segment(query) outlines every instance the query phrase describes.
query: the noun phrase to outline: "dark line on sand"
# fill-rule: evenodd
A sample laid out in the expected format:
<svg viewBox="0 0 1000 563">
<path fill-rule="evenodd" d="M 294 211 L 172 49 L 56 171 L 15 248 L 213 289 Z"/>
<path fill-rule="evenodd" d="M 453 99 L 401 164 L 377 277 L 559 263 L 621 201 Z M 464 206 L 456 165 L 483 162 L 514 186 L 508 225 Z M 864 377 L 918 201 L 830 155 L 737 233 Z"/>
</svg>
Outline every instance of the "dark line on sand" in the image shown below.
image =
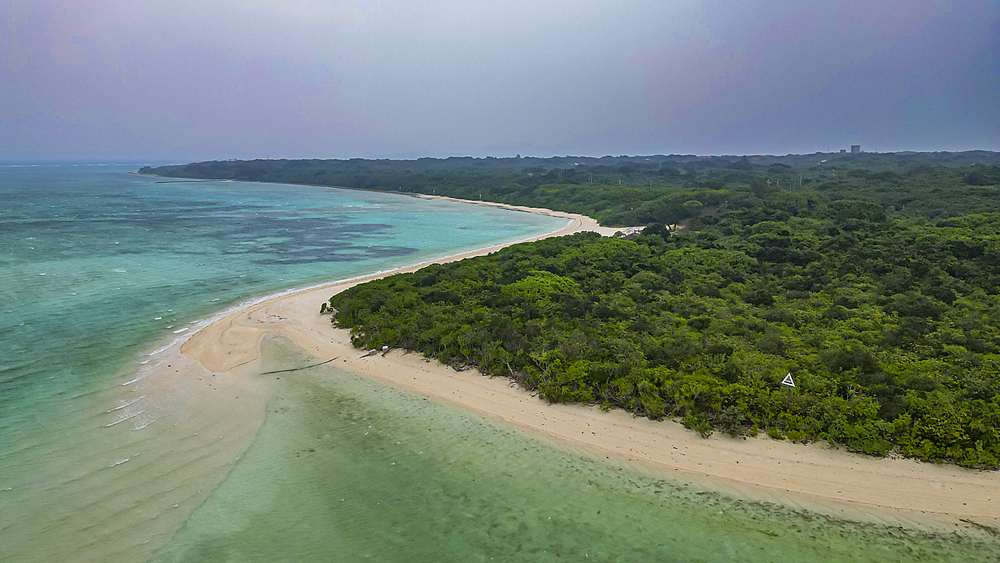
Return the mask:
<svg viewBox="0 0 1000 563">
<path fill-rule="evenodd" d="M 315 364 L 310 365 L 301 367 L 274 371 L 264 372 L 260 375 L 276 374 L 279 373 L 283 373 L 301 370 L 307 369 L 315 367 L 329 363 L 339 358 L 340 357 L 334 357 L 329 360 Z"/>
</svg>

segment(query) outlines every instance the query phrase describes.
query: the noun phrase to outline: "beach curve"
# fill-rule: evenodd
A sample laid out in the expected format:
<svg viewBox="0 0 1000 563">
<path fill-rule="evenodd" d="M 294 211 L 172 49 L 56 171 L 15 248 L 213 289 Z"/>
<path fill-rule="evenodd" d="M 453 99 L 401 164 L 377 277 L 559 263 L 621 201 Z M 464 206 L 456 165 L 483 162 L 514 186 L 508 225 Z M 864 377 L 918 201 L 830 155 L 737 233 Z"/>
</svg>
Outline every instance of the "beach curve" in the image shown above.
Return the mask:
<svg viewBox="0 0 1000 563">
<path fill-rule="evenodd" d="M 652 421 L 617 410 L 605 413 L 592 406 L 547 403 L 503 378 L 487 377 L 474 370 L 460 372 L 416 354 L 395 350 L 382 354 L 367 355 L 351 346 L 349 331 L 331 326 L 329 316 L 318 313 L 320 303 L 351 286 L 394 274 L 414 271 L 432 263 L 444 263 L 493 252 L 512 244 L 589 230 L 609 235 L 618 230 L 600 227 L 593 218 L 550 210 L 422 195 L 414 196 L 493 206 L 566 218 L 568 225 L 544 235 L 470 251 L 406 267 L 289 292 L 243 307 L 192 334 L 181 347 L 181 353 L 213 372 L 222 373 L 257 359 L 260 339 L 270 332 L 282 333 L 308 352 L 341 368 L 462 407 L 486 417 L 600 455 L 642 465 L 657 473 L 675 475 L 703 486 L 759 500 L 779 502 L 826 513 L 885 522 L 1000 528 L 1000 473 L 895 458 L 863 456 L 820 444 L 803 445 L 763 438 L 740 439 L 714 436 L 706 440 L 673 421 Z"/>
</svg>

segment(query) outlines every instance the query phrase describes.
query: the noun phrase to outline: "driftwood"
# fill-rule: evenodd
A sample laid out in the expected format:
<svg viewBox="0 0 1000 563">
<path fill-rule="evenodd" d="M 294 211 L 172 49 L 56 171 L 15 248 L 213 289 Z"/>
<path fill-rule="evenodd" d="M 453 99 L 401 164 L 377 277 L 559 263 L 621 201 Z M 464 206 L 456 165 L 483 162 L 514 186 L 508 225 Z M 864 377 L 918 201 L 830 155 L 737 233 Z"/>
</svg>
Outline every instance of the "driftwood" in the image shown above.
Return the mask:
<svg viewBox="0 0 1000 563">
<path fill-rule="evenodd" d="M 295 368 L 265 372 L 260 375 L 276 374 L 279 373 L 283 373 L 301 370 L 310 368 L 315 367 L 329 363 L 339 358 L 339 356 L 322 362 L 306 366 Z"/>
</svg>

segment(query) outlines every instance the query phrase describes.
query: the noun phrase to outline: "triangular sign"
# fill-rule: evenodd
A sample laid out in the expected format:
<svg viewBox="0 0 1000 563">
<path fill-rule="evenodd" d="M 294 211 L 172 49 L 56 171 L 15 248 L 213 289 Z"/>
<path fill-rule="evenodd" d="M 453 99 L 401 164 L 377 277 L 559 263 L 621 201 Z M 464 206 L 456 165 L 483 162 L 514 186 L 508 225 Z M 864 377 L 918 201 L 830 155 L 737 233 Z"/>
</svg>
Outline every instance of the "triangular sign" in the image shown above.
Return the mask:
<svg viewBox="0 0 1000 563">
<path fill-rule="evenodd" d="M 782 383 L 783 384 L 791 387 L 795 387 L 795 384 L 791 375 L 790 371 L 783 380 Z"/>
</svg>

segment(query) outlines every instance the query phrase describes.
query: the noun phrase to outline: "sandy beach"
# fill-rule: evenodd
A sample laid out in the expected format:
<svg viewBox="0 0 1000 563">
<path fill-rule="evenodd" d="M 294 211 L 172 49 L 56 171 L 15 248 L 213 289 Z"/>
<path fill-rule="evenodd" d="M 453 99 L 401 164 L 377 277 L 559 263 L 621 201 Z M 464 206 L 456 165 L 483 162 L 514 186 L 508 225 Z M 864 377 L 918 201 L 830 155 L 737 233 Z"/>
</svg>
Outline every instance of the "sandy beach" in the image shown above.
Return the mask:
<svg viewBox="0 0 1000 563">
<path fill-rule="evenodd" d="M 1000 527 L 1000 472 L 971 470 L 902 459 L 861 456 L 822 444 L 801 445 L 765 438 L 736 439 L 720 436 L 704 439 L 675 422 L 636 418 L 622 411 L 601 412 L 597 407 L 546 403 L 503 378 L 488 378 L 473 370 L 460 372 L 416 354 L 397 350 L 371 355 L 350 345 L 349 331 L 332 328 L 329 315 L 319 315 L 319 306 L 332 295 L 357 284 L 388 275 L 420 269 L 421 265 L 293 292 L 245 307 L 202 329 L 183 344 L 181 353 L 218 375 L 257 359 L 260 340 L 267 333 L 283 333 L 322 361 L 333 360 L 338 367 L 466 408 L 483 416 L 550 439 L 559 440 L 595 455 L 631 463 L 702 486 L 759 500 L 773 501 L 836 515 L 894 523 L 909 523 L 979 530 Z M 591 230 L 608 236 L 618 230 L 599 227 L 595 220 L 577 215 L 483 202 L 491 205 L 567 218 L 567 226 L 538 238 Z M 434 262 L 441 263 L 494 252 L 505 244 L 454 255 Z"/>
</svg>

